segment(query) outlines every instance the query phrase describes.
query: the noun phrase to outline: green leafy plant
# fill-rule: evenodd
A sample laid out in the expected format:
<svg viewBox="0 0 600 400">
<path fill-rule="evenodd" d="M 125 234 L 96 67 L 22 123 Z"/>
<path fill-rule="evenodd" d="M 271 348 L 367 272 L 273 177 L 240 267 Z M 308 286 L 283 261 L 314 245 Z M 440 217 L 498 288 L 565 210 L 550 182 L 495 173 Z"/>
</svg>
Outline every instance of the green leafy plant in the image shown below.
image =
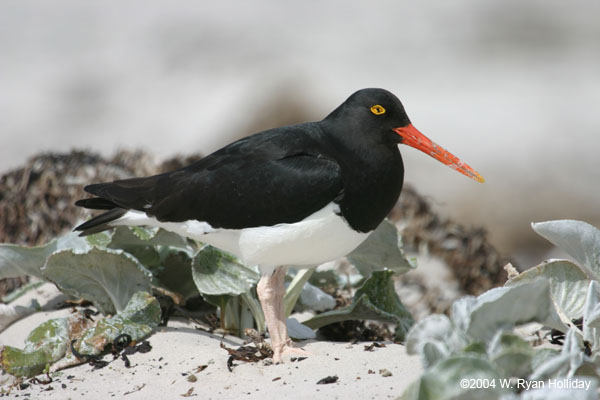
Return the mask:
<svg viewBox="0 0 600 400">
<path fill-rule="evenodd" d="M 430 399 L 475 398 L 482 396 L 493 399 L 534 398 L 552 398 L 553 394 L 547 387 L 518 394 L 520 382 L 543 382 L 551 379 L 576 378 L 589 384 L 580 390 L 574 389 L 569 397 L 595 400 L 600 376 L 600 281 L 600 231 L 592 226 L 580 221 L 564 220 L 532 224 L 533 229 L 575 259 L 577 263 L 566 260 L 547 261 L 520 274 L 511 271 L 510 278 L 504 287 L 490 290 L 477 297 L 467 296 L 454 302 L 450 316 L 432 315 L 414 325 L 407 336 L 407 351 L 412 354 L 420 354 L 426 370 L 420 379 L 412 384 L 403 395 L 403 399 Z M 560 350 L 543 346 L 533 347 L 531 338 L 515 332 L 515 327 L 531 322 L 564 333 L 564 342 Z M 484 387 L 467 383 L 488 383 Z"/>
</svg>

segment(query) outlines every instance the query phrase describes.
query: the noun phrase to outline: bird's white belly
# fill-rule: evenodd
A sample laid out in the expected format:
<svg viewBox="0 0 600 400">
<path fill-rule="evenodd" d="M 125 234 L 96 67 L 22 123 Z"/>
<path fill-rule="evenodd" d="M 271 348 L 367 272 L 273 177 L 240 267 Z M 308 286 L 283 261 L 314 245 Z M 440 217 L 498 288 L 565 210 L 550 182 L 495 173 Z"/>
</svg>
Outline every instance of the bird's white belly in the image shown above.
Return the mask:
<svg viewBox="0 0 600 400">
<path fill-rule="evenodd" d="M 212 228 L 209 223 L 189 220 L 179 223 L 161 222 L 139 211 L 130 211 L 110 225 L 144 225 L 157 226 L 214 246 L 235 255 L 247 265 L 259 265 L 264 272 L 275 267 L 285 265 L 307 266 L 316 265 L 347 255 L 368 237 L 369 233 L 363 233 L 353 230 L 343 218 L 335 213 L 338 209 L 336 204 L 330 202 L 327 206 L 301 221 L 294 223 L 238 229 L 228 229 Z"/>
</svg>

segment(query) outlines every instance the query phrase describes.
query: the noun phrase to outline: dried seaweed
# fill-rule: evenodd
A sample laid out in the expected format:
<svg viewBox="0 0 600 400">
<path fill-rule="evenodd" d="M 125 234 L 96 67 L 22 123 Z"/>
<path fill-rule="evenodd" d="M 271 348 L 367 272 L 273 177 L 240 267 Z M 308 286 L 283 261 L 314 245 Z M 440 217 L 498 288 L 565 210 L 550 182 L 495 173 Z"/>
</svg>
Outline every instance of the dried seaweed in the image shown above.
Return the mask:
<svg viewBox="0 0 600 400">
<path fill-rule="evenodd" d="M 250 337 L 253 342 L 254 346 L 242 346 L 237 349 L 233 349 L 228 347 L 221 342 L 220 347 L 227 351 L 231 357 L 228 358 L 227 365 L 228 369 L 231 373 L 234 366 L 233 361 L 256 362 L 269 358 L 272 358 L 273 352 L 271 348 L 265 340 L 254 330 L 250 329 L 246 329 L 245 334 Z"/>
<path fill-rule="evenodd" d="M 488 240 L 486 230 L 479 227 L 468 228 L 450 219 L 441 217 L 435 213 L 430 203 L 409 185 L 405 185 L 399 200 L 389 216 L 393 222 L 403 221 L 402 237 L 404 245 L 416 249 L 426 246 L 430 253 L 444 260 L 450 268 L 458 281 L 461 289 L 468 294 L 478 295 L 494 287 L 502 285 L 506 280 L 506 273 L 503 269 L 504 265 L 510 262 L 518 269 L 514 261 L 501 255 Z"/>
<path fill-rule="evenodd" d="M 71 229 L 76 221 L 84 218 L 88 213 L 73 204 L 75 200 L 84 196 L 83 187 L 90 182 L 122 179 L 134 176 L 154 173 L 158 170 L 147 153 L 119 151 L 112 159 L 106 159 L 94 153 L 78 151 L 65 154 L 45 153 L 33 157 L 21 168 L 9 172 L 0 177 L 0 242 L 34 245 L 45 243 L 66 230 Z"/>
<path fill-rule="evenodd" d="M 366 351 L 370 352 L 374 351 L 374 348 L 385 348 L 386 346 L 384 343 L 374 342 L 372 344 L 368 345 L 364 345 L 364 351 Z"/>
<path fill-rule="evenodd" d="M 338 377 L 337 375 L 332 375 L 334 376 L 328 376 L 318 381 L 317 384 L 331 384 L 337 382 L 339 378 Z"/>
</svg>

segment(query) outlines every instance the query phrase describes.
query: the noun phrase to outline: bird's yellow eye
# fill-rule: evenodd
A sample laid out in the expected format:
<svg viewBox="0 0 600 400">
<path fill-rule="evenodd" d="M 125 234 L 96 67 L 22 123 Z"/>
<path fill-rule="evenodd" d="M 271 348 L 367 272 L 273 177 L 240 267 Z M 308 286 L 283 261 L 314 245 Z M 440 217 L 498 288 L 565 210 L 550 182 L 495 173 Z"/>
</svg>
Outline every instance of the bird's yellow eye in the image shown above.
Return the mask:
<svg viewBox="0 0 600 400">
<path fill-rule="evenodd" d="M 384 114 L 386 112 L 385 108 L 380 105 L 373 105 L 370 109 L 373 114 L 378 115 Z"/>
</svg>

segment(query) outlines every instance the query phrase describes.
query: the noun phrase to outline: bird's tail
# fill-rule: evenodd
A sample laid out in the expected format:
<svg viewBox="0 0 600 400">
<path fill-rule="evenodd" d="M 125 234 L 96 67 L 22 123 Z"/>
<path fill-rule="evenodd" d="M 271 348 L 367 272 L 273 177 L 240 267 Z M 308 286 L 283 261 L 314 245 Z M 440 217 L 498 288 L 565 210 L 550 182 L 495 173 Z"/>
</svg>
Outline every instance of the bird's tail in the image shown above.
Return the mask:
<svg viewBox="0 0 600 400">
<path fill-rule="evenodd" d="M 109 210 L 81 224 L 74 228 L 74 231 L 80 231 L 79 236 L 86 236 L 113 228 L 109 223 L 124 215 L 128 210 L 120 207 L 113 204 L 113 208 L 108 209 L 106 204 L 100 202 L 104 199 L 94 198 L 90 199 L 80 200 L 75 203 L 76 205 L 94 209 L 107 209 Z"/>
</svg>

